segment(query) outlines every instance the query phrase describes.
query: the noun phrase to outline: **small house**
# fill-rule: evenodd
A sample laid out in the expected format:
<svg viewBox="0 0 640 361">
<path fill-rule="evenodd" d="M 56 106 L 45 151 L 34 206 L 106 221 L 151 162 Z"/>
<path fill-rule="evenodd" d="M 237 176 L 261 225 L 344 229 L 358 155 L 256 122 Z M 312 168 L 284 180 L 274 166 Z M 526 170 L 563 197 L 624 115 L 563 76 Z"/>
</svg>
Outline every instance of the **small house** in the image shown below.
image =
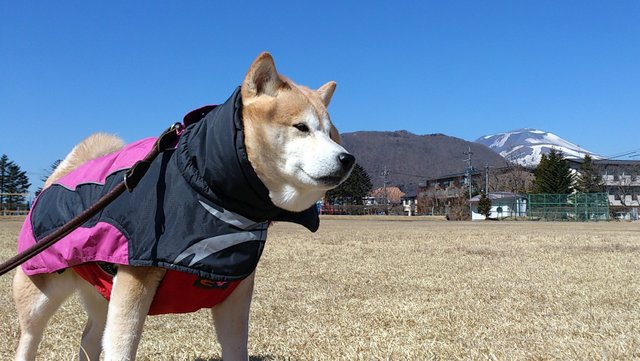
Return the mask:
<svg viewBox="0 0 640 361">
<path fill-rule="evenodd" d="M 469 200 L 472 214 L 472 220 L 498 219 L 521 217 L 525 217 L 527 214 L 527 197 L 523 195 L 507 192 L 491 192 L 486 195 L 491 201 L 491 209 L 490 214 L 486 217 L 478 212 L 478 203 L 481 197 L 480 195 L 476 195 Z"/>
<path fill-rule="evenodd" d="M 402 202 L 403 210 L 408 216 L 412 216 L 416 215 L 417 211 L 417 198 L 418 194 L 417 189 L 409 189 L 401 198 Z"/>
</svg>

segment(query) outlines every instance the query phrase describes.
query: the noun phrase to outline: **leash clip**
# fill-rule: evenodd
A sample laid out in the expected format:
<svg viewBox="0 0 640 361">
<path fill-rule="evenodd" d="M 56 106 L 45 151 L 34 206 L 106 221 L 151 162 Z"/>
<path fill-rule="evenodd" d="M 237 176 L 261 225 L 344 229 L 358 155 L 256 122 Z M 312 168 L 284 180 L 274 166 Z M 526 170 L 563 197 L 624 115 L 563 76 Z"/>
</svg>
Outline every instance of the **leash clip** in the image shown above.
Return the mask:
<svg viewBox="0 0 640 361">
<path fill-rule="evenodd" d="M 177 122 L 173 123 L 169 129 L 171 130 L 169 131 L 175 131 L 176 135 L 180 136 L 185 128 L 185 126 L 180 122 Z"/>
<path fill-rule="evenodd" d="M 153 152 L 153 158 L 171 147 L 175 144 L 185 128 L 182 123 L 176 122 L 163 132 L 156 142 Z M 132 192 L 151 165 L 151 160 L 144 159 L 135 163 L 124 175 L 124 185 L 129 192 Z"/>
<path fill-rule="evenodd" d="M 164 132 L 161 135 L 158 139 L 156 144 L 157 150 L 159 153 L 164 151 L 168 149 L 175 144 L 185 128 L 183 124 L 179 122 L 173 124 Z"/>
</svg>

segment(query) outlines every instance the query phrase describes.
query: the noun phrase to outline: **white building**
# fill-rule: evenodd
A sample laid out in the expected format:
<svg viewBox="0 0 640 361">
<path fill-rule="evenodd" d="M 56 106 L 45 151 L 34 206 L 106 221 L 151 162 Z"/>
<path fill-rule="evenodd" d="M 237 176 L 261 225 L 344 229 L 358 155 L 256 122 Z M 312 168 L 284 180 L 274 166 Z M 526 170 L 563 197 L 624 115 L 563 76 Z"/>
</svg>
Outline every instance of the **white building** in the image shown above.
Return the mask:
<svg viewBox="0 0 640 361">
<path fill-rule="evenodd" d="M 527 217 L 527 196 L 507 192 L 491 192 L 486 195 L 491 201 L 491 211 L 488 217 L 490 219 L 502 219 L 510 217 Z M 470 202 L 472 216 L 472 220 L 485 220 L 488 218 L 478 212 L 478 203 L 481 197 L 480 194 L 471 198 L 469 202 Z"/>
</svg>

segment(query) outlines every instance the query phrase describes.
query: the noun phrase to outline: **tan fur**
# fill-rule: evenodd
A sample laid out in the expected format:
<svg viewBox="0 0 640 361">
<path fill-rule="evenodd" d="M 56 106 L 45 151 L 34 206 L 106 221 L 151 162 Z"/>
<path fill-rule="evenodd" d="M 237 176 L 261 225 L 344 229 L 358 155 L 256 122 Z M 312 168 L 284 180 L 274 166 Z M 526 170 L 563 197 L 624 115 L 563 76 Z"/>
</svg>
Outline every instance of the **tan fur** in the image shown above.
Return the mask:
<svg viewBox="0 0 640 361">
<path fill-rule="evenodd" d="M 341 139 L 340 134 L 336 127 L 332 124 L 331 123 L 331 128 L 330 135 L 331 139 L 338 144 L 341 144 Z"/>
<path fill-rule="evenodd" d="M 113 360 L 134 360 L 145 320 L 157 289 L 166 272 L 164 268 L 148 267 L 119 266 L 117 274 L 112 291 L 107 316 L 106 329 L 103 341 L 103 347 L 108 351 L 108 357 Z"/>
<path fill-rule="evenodd" d="M 82 141 L 76 146 L 71 151 L 49 177 L 46 181 L 43 188 L 46 188 L 75 169 L 80 165 L 88 161 L 116 151 L 124 147 L 125 144 L 123 140 L 114 135 L 103 133 L 94 133 Z"/>
<path fill-rule="evenodd" d="M 81 300 L 89 317 L 82 336 L 79 357 L 80 361 L 98 360 L 102 350 L 101 343 L 107 312 L 107 301 L 90 285 L 70 270 L 62 273 L 43 274 L 32 276 L 26 276 L 19 266 L 14 276 L 13 289 L 13 294 L 18 315 L 21 335 L 16 354 L 15 360 L 24 361 L 35 359 L 38 345 L 41 339 L 45 327 L 48 321 L 62 303 L 75 291 L 79 291 Z"/>
<path fill-rule="evenodd" d="M 325 84 L 318 89 L 317 91 L 319 94 L 326 108 L 328 106 L 335 91 L 337 85 L 335 81 L 330 81 Z"/>
<path fill-rule="evenodd" d="M 94 288 L 69 269 L 62 273 L 27 276 L 19 267 L 15 275 L 13 290 L 20 323 L 21 335 L 15 360 L 34 360 L 45 325 L 57 308 L 74 290 L 78 290 L 89 317 L 81 341 L 80 360 L 99 360 L 103 348 L 106 361 L 134 360 L 145 319 L 158 287 L 166 272 L 164 268 L 148 267 L 118 266 L 118 272 L 114 280 L 110 303 L 103 299 Z M 293 197 L 292 207 L 307 209 L 331 186 L 307 185 L 282 193 L 281 185 L 289 182 L 283 162 L 284 145 L 289 141 L 301 141 L 306 135 L 293 127 L 296 123 L 312 117 L 324 143 L 335 153 L 327 158 L 331 162 L 340 162 L 335 155 L 345 150 L 338 146 L 339 134 L 330 122 L 326 108 L 335 90 L 335 82 L 329 82 L 316 91 L 300 86 L 277 74 L 273 60 L 268 53 L 263 53 L 253 63 L 246 76 L 242 86 L 245 144 L 249 159 L 259 177 L 268 188 L 274 203 L 288 205 L 286 196 Z M 247 343 L 250 306 L 254 283 L 254 273 L 241 282 L 227 299 L 212 309 L 217 336 L 222 348 L 222 358 L 226 361 L 248 361 Z M 84 140 L 74 148 L 46 181 L 45 188 L 87 161 L 121 149 L 125 145 L 122 140 L 112 135 L 97 133 Z M 342 166 L 342 178 L 346 178 L 349 172 Z"/>
<path fill-rule="evenodd" d="M 339 134 L 331 122 L 327 109 L 336 87 L 336 82 L 330 81 L 316 90 L 296 84 L 278 73 L 270 54 L 263 53 L 255 61 L 246 76 L 242 86 L 243 105 L 243 114 L 247 154 L 257 174 L 271 192 L 272 201 L 279 207 L 293 211 L 300 211 L 309 207 L 309 202 L 323 197 L 324 192 L 317 191 L 318 187 L 312 184 L 296 184 L 275 170 L 285 168 L 285 163 L 291 160 L 290 155 L 282 152 L 281 144 L 289 142 L 300 135 L 292 129 L 293 125 L 305 119 L 305 115 L 310 114 L 319 121 L 319 132 L 327 129 L 327 135 L 334 143 L 339 144 L 340 140 Z M 299 202 L 292 202 L 287 198 L 293 193 Z M 314 192 L 305 191 L 314 188 Z"/>
</svg>

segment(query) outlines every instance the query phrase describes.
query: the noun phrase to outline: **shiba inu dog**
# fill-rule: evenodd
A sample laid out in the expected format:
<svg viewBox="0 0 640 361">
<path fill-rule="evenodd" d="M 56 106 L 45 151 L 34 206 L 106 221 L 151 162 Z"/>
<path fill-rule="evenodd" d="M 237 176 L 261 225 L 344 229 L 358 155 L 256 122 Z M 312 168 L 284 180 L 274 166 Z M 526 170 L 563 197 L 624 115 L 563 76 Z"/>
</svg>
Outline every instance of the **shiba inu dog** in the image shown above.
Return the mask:
<svg viewBox="0 0 640 361">
<path fill-rule="evenodd" d="M 297 85 L 277 72 L 271 55 L 263 52 L 252 64 L 241 85 L 223 105 L 200 108 L 185 117 L 185 127 L 176 145 L 156 158 L 136 189 L 122 195 L 91 220 L 18 269 L 14 278 L 13 291 L 22 332 L 15 360 L 33 360 L 47 322 L 63 301 L 77 289 L 89 317 L 81 339 L 80 360 L 98 360 L 103 351 L 106 360 L 134 360 L 146 315 L 191 312 L 201 308 L 211 308 L 224 361 L 247 360 L 248 325 L 255 270 L 263 248 L 269 223 L 273 221 L 296 222 L 315 232 L 320 222 L 315 204 L 328 190 L 337 186 L 349 176 L 356 159 L 339 144 L 339 136 L 326 111 L 337 84 L 330 81 L 316 90 Z M 122 174 L 146 154 L 156 140 L 147 139 L 127 145 L 114 136 L 95 134 L 76 146 L 45 183 L 45 189 L 36 200 L 20 234 L 18 250 L 30 246 L 88 206 L 122 179 Z"/>
</svg>

